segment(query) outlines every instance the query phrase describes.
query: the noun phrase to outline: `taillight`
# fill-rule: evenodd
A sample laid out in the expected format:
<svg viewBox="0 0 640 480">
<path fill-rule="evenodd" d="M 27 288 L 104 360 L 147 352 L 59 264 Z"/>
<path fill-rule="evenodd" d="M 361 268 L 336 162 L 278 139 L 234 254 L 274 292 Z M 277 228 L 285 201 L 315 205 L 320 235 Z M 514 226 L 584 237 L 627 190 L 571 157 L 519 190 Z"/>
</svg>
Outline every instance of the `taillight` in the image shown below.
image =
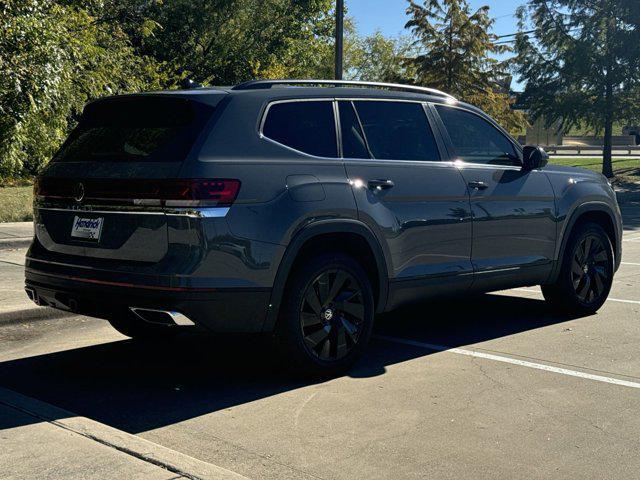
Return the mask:
<svg viewBox="0 0 640 480">
<path fill-rule="evenodd" d="M 236 179 L 165 179 L 161 180 L 113 179 L 90 179 L 82 180 L 60 179 L 46 177 L 36 180 L 34 187 L 34 194 L 42 198 L 74 200 L 77 204 L 154 206 L 159 207 L 179 207 L 230 206 L 236 199 L 242 182 Z"/>
<path fill-rule="evenodd" d="M 212 179 L 210 180 L 195 180 L 177 181 L 178 183 L 169 186 L 165 192 L 161 192 L 161 198 L 166 206 L 177 207 L 200 206 L 229 206 L 234 202 L 238 194 L 240 186 L 240 181 L 233 179 Z"/>
</svg>

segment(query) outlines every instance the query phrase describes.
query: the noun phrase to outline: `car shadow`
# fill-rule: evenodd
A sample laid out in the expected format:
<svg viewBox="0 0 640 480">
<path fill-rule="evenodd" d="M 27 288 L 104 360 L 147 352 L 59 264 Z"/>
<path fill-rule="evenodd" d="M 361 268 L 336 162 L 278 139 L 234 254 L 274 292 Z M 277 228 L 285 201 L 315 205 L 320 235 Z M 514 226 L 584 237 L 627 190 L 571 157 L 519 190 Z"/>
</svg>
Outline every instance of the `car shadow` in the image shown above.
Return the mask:
<svg viewBox="0 0 640 480">
<path fill-rule="evenodd" d="M 134 434 L 158 428 L 231 407 L 296 389 L 312 384 L 313 380 L 294 378 L 283 369 L 269 343 L 258 337 L 181 334 L 171 341 L 142 345 L 129 340 L 118 341 L 0 363 L 0 385 L 7 388 Z M 552 314 L 544 302 L 536 299 L 496 295 L 483 295 L 463 301 L 434 302 L 416 305 L 381 316 L 376 325 L 376 334 L 453 347 L 473 344 L 567 321 L 567 317 Z M 385 374 L 387 366 L 430 355 L 430 350 L 392 343 L 374 336 L 368 352 L 348 375 L 355 377 L 368 377 Z M 0 429 L 10 428 L 0 420 Z"/>
</svg>

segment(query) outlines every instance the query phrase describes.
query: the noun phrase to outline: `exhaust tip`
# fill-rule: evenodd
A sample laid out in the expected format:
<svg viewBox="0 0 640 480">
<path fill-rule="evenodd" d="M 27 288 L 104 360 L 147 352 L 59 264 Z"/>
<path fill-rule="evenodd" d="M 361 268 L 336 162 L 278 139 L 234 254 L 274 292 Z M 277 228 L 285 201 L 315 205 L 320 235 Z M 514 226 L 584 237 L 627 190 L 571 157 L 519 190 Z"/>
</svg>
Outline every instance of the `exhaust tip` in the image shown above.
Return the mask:
<svg viewBox="0 0 640 480">
<path fill-rule="evenodd" d="M 34 289 L 29 287 L 25 287 L 25 291 L 28 298 L 32 301 L 38 305 L 39 305 L 39 303 Z"/>
<path fill-rule="evenodd" d="M 172 326 L 193 326 L 196 324 L 186 316 L 179 312 L 145 308 L 139 307 L 130 307 L 129 309 L 138 317 L 144 321 L 149 323 Z"/>
</svg>

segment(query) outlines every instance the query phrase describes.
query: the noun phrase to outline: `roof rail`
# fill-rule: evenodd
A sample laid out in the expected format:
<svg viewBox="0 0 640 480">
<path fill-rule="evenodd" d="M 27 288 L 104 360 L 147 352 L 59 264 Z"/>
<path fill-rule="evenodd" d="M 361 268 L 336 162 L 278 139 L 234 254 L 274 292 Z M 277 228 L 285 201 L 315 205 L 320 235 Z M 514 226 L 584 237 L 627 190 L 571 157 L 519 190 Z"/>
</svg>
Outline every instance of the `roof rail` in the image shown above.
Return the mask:
<svg viewBox="0 0 640 480">
<path fill-rule="evenodd" d="M 233 87 L 232 90 L 247 90 L 268 89 L 278 85 L 322 85 L 345 86 L 380 88 L 403 91 L 422 93 L 447 98 L 453 100 L 457 100 L 451 95 L 436 89 L 424 87 L 409 85 L 379 82 L 340 80 L 296 79 L 283 79 L 281 80 L 253 80 L 239 84 Z"/>
</svg>

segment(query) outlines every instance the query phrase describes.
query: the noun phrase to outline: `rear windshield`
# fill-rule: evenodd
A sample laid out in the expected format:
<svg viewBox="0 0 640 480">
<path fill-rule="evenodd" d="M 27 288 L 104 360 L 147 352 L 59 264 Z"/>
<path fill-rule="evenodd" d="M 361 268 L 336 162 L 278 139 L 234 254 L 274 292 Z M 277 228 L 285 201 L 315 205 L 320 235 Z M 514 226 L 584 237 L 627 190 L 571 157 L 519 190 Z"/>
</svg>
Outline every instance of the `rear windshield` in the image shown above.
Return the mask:
<svg viewBox="0 0 640 480">
<path fill-rule="evenodd" d="M 53 160 L 61 162 L 96 161 L 112 161 L 127 162 L 156 161 L 160 162 L 183 161 L 188 154 L 195 140 L 213 111 L 213 107 L 181 98 L 149 97 L 130 97 L 116 98 L 89 104 L 85 109 L 78 125 Z"/>
</svg>

